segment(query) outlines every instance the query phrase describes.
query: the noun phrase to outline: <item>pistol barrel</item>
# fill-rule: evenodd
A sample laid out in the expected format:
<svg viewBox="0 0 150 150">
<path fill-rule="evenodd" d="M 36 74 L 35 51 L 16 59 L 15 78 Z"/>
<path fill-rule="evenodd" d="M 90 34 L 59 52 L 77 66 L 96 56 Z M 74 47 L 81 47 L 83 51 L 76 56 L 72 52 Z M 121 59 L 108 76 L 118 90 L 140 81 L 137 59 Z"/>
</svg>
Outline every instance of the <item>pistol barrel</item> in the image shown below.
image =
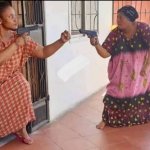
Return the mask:
<svg viewBox="0 0 150 150">
<path fill-rule="evenodd" d="M 89 37 L 93 37 L 97 36 L 97 32 L 95 31 L 89 30 L 79 29 L 79 31 L 81 34 L 85 34 Z"/>
<path fill-rule="evenodd" d="M 25 27 L 21 27 L 17 29 L 17 34 L 20 34 L 18 35 L 25 33 L 25 32 L 30 33 L 30 31 L 38 29 L 38 25 L 34 25 L 36 26 Z"/>
</svg>

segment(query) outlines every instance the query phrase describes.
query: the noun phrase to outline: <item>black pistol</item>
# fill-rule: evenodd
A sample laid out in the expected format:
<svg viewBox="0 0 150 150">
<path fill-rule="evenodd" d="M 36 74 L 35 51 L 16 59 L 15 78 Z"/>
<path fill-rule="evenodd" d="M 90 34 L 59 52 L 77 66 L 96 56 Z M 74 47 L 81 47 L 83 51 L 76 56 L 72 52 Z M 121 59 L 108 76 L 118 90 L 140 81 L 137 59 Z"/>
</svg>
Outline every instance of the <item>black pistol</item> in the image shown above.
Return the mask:
<svg viewBox="0 0 150 150">
<path fill-rule="evenodd" d="M 17 32 L 18 35 L 20 35 L 26 32 L 27 32 L 29 35 L 31 30 L 35 30 L 38 29 L 38 25 L 33 25 L 35 26 L 25 27 L 19 27 L 16 32 Z"/>
<path fill-rule="evenodd" d="M 79 31 L 81 34 L 85 34 L 89 37 L 96 37 L 97 36 L 97 32 L 95 31 L 89 30 L 79 29 Z"/>
</svg>

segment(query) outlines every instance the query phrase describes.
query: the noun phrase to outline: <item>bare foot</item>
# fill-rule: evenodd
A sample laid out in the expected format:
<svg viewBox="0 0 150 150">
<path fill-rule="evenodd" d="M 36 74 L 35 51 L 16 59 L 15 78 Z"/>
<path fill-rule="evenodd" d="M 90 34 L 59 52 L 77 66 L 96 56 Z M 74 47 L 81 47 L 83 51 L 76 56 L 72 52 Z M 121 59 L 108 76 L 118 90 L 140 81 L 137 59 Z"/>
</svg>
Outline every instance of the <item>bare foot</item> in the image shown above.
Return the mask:
<svg viewBox="0 0 150 150">
<path fill-rule="evenodd" d="M 105 122 L 101 121 L 98 125 L 96 125 L 97 130 L 98 129 L 102 129 L 106 126 Z"/>
<path fill-rule="evenodd" d="M 15 133 L 15 134 L 20 140 L 21 141 L 26 144 L 32 144 L 33 143 L 33 139 L 29 136 L 26 130 L 26 128 L 24 128 L 19 131 Z"/>
</svg>

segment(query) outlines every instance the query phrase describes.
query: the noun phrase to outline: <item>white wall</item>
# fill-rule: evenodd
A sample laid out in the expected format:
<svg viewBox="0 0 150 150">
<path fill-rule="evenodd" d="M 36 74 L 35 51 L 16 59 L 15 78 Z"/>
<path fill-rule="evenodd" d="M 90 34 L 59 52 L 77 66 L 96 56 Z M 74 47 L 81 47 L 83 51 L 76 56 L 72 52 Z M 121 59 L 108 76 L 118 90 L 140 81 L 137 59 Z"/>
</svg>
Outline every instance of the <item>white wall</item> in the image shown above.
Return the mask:
<svg viewBox="0 0 150 150">
<path fill-rule="evenodd" d="M 108 59 L 104 59 L 99 56 L 94 48 L 90 45 L 88 37 L 81 37 L 73 38 L 67 43 L 57 52 L 53 55 L 47 59 L 48 75 L 48 82 L 50 98 L 50 118 L 52 122 L 58 117 L 71 108 L 89 96 L 94 93 L 107 84 L 108 81 L 107 76 L 107 69 Z M 46 39 L 46 44 L 52 43 L 59 38 L 62 31 L 66 30 L 70 30 L 69 26 L 69 22 L 70 22 L 68 13 L 69 11 L 69 1 L 44 1 L 45 13 L 45 17 Z M 100 24 L 99 26 L 100 34 L 99 38 L 101 43 L 104 40 L 109 32 L 112 21 L 112 2 L 110 1 L 107 2 L 101 1 L 99 3 L 100 17 L 99 15 Z M 81 64 L 87 63 L 82 69 L 72 76 L 69 77 L 68 80 L 64 80 L 58 76 L 58 72 L 62 69 L 63 70 L 65 66 L 69 67 L 69 73 L 63 72 L 65 77 L 77 70 L 76 66 L 67 66 L 74 60 L 80 56 L 86 59 Z M 77 66 L 80 67 L 82 66 Z"/>
</svg>

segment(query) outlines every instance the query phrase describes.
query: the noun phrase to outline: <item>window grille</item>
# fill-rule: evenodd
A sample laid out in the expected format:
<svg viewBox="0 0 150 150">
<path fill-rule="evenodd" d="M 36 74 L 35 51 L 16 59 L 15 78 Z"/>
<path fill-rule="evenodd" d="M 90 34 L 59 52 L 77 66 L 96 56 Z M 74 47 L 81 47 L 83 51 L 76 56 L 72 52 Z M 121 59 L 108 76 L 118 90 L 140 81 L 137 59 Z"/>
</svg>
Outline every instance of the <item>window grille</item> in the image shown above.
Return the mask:
<svg viewBox="0 0 150 150">
<path fill-rule="evenodd" d="M 79 34 L 79 29 L 94 30 L 98 31 L 98 1 L 71 1 L 71 31 L 72 35 Z"/>
</svg>

